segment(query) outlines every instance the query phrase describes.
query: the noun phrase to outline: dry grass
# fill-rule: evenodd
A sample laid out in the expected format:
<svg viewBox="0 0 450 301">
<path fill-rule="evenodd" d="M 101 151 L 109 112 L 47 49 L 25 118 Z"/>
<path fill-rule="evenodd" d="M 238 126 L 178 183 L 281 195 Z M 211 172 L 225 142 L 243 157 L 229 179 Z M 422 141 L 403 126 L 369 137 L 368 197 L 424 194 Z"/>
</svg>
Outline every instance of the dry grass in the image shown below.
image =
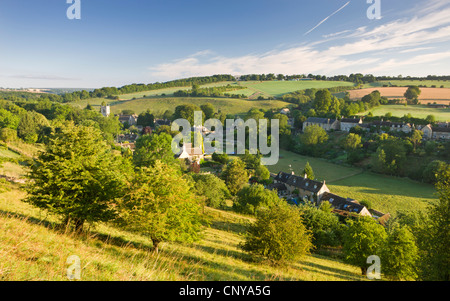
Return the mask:
<svg viewBox="0 0 450 301">
<path fill-rule="evenodd" d="M 379 87 L 375 88 L 371 88 L 355 90 L 350 90 L 350 99 L 360 99 L 366 95 L 376 90 L 377 90 L 382 94 L 380 95 L 386 97 L 389 99 L 404 99 L 404 96 L 403 96 L 407 89 L 407 87 Z M 450 89 L 446 88 L 419 88 L 422 92 L 419 99 L 422 103 L 426 104 L 430 102 L 449 104 L 450 100 Z"/>
</svg>

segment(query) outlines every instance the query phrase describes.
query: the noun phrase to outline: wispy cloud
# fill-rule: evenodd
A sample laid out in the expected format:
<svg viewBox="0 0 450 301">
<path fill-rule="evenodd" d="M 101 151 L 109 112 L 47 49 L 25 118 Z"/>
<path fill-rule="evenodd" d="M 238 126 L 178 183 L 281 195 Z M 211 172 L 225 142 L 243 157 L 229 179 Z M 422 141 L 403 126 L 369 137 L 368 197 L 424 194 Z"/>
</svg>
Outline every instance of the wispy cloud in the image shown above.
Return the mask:
<svg viewBox="0 0 450 301">
<path fill-rule="evenodd" d="M 310 33 L 320 26 L 322 24 L 328 20 L 330 18 L 339 12 L 343 9 L 350 4 L 351 1 L 349 1 L 341 7 L 330 15 L 328 16 L 317 24 L 317 25 L 305 33 L 304 36 L 308 35 Z"/>
<path fill-rule="evenodd" d="M 447 50 L 450 42 L 450 5 L 443 5 L 443 1 L 431 0 L 437 9 L 433 11 L 428 10 L 427 15 L 420 12 L 420 16 L 399 19 L 370 28 L 363 26 L 351 31 L 347 30 L 332 34 L 315 41 L 303 45 L 256 54 L 232 57 L 223 57 L 208 51 L 208 58 L 197 55 L 158 65 L 150 68 L 151 76 L 157 78 L 172 79 L 189 76 L 210 75 L 220 73 L 234 74 L 267 73 L 271 72 L 287 74 L 312 73 L 329 75 L 333 74 L 364 73 L 401 73 L 400 68 L 411 70 L 413 65 L 415 73 L 424 72 L 435 73 L 435 70 L 448 70 L 450 66 L 450 54 Z M 432 65 L 437 69 L 426 68 Z"/>
</svg>

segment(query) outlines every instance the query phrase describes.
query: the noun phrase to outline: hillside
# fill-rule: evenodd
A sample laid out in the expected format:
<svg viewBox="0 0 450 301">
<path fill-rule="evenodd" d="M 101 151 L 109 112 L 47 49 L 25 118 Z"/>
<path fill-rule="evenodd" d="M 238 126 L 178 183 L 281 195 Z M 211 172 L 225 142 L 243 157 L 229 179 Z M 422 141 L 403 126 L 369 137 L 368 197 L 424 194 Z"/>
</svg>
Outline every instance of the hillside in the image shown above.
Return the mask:
<svg viewBox="0 0 450 301">
<path fill-rule="evenodd" d="M 67 258 L 72 255 L 79 256 L 81 263 L 81 281 L 127 281 L 148 280 L 153 281 L 166 280 L 170 281 L 189 280 L 222 281 L 226 280 L 235 281 L 298 280 L 317 281 L 364 280 L 359 269 L 343 263 L 339 260 L 317 255 L 311 255 L 298 262 L 283 266 L 275 266 L 263 260 L 254 261 L 238 247 L 245 225 L 252 219 L 231 212 L 209 208 L 205 208 L 205 216 L 210 222 L 204 226 L 203 237 L 198 243 L 188 244 L 164 243 L 159 254 L 150 252 L 151 242 L 144 237 L 121 231 L 104 224 L 91 225 L 88 232 L 82 235 L 69 234 L 59 227 L 55 218 L 22 202 L 25 195 L 22 188 L 15 184 L 0 182 L 0 240 L 2 244 L 0 251 L 0 280 L 31 281 L 38 280 L 63 281 L 67 280 Z"/>
</svg>

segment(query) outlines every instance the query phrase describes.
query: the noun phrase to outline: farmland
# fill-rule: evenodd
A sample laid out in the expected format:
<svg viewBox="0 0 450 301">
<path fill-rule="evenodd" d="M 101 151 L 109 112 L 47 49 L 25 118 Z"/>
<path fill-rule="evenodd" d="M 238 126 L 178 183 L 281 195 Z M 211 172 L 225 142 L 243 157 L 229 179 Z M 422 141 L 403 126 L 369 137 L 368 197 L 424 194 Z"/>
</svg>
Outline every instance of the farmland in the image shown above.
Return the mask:
<svg viewBox="0 0 450 301">
<path fill-rule="evenodd" d="M 350 99 L 359 99 L 368 94 L 376 90 L 380 92 L 381 96 L 383 96 L 389 99 L 404 99 L 404 96 L 403 96 L 407 89 L 406 87 L 378 87 L 376 88 L 370 88 L 354 90 L 349 90 Z M 435 102 L 441 104 L 450 104 L 450 88 L 420 88 L 421 92 L 419 99 L 422 104 L 433 103 Z"/>
<path fill-rule="evenodd" d="M 411 114 L 413 116 L 417 118 L 425 118 L 429 115 L 435 116 L 436 120 L 444 122 L 450 121 L 450 109 L 431 108 L 425 105 L 410 105 L 406 106 L 402 105 L 383 105 L 370 110 L 374 116 L 385 116 L 386 113 L 391 113 L 395 117 L 402 117 L 407 114 Z M 365 116 L 368 112 L 363 113 Z"/>
</svg>

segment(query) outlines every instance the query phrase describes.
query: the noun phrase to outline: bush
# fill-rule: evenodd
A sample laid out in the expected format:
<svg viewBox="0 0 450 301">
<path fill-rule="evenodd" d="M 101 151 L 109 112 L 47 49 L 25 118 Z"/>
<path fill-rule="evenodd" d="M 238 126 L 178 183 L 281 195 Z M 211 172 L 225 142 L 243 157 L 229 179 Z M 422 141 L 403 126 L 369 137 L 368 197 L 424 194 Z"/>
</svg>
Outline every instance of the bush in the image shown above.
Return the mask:
<svg viewBox="0 0 450 301">
<path fill-rule="evenodd" d="M 288 261 L 297 259 L 309 253 L 312 248 L 311 235 L 305 226 L 300 212 L 298 208 L 287 204 L 282 201 L 278 201 L 275 205 L 268 209 L 258 211 L 256 222 L 249 226 L 247 234 L 244 243 L 240 245 L 243 250 L 253 254 L 263 256 L 276 262 Z"/>
</svg>

